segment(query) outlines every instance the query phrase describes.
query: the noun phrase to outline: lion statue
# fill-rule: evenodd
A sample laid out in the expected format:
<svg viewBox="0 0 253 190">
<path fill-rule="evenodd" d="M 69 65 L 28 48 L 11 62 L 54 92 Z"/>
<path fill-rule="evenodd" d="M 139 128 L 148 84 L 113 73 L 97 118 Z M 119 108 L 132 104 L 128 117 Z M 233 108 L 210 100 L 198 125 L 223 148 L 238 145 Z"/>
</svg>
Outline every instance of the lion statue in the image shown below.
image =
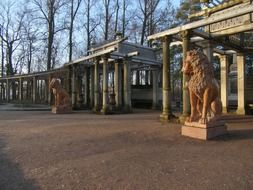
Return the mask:
<svg viewBox="0 0 253 190">
<path fill-rule="evenodd" d="M 196 50 L 188 51 L 182 68 L 182 72 L 190 77 L 187 86 L 189 90 L 191 109 L 191 116 L 185 121 L 192 122 L 198 122 L 202 124 L 206 124 L 207 122 L 212 121 L 218 118 L 221 114 L 222 110 L 222 106 L 221 102 L 219 98 L 219 85 L 217 81 L 214 77 L 214 72 L 212 64 L 208 60 L 207 56 L 201 52 Z M 209 115 L 211 117 L 206 117 Z"/>
<path fill-rule="evenodd" d="M 67 113 L 71 111 L 71 103 L 69 95 L 63 87 L 62 89 L 62 87 L 59 80 L 55 78 L 53 78 L 50 82 L 49 86 L 52 90 L 55 98 L 54 107 L 53 106 L 52 112 L 57 113 Z"/>
</svg>

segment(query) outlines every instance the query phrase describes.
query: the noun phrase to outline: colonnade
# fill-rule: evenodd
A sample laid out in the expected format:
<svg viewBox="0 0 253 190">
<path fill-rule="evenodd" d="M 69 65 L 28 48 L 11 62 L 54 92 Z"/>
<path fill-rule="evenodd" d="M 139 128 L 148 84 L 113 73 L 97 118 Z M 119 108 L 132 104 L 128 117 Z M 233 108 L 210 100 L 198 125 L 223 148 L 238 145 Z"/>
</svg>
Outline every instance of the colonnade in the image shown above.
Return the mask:
<svg viewBox="0 0 253 190">
<path fill-rule="evenodd" d="M 94 64 L 89 66 L 85 67 L 82 75 L 83 80 L 77 77 L 77 66 L 75 65 L 70 66 L 71 76 L 71 90 L 72 104 L 75 109 L 78 103 L 78 97 L 80 94 L 80 87 L 78 87 L 78 81 L 83 81 L 82 87 L 85 89 L 83 91 L 84 103 L 86 106 L 91 108 L 95 112 L 101 112 L 102 114 L 106 114 L 111 111 L 118 111 L 131 112 L 132 108 L 131 103 L 131 74 L 130 69 L 131 67 L 130 60 L 124 59 L 126 60 L 120 59 L 116 60 L 112 63 L 107 62 L 109 58 L 108 54 L 103 56 L 94 58 Z M 109 73 L 113 73 L 113 89 L 109 89 Z"/>
<path fill-rule="evenodd" d="M 83 65 L 81 70 L 79 64 L 68 65 L 65 69 L 63 73 L 56 75 L 54 71 L 47 73 L 32 75 L 24 75 L 5 78 L 0 79 L 0 101 L 5 102 L 15 101 L 19 102 L 48 103 L 52 103 L 52 95 L 49 89 L 49 82 L 53 76 L 61 79 L 62 84 L 70 95 L 73 107 L 74 108 L 80 107 L 81 101 L 84 106 L 91 108 L 93 111 L 105 114 L 111 111 L 119 110 L 126 112 L 131 112 L 132 108 L 131 97 L 131 59 L 126 58 L 116 59 L 109 62 L 109 54 L 93 58 L 93 64 Z M 160 116 L 161 120 L 170 120 L 173 116 L 171 108 L 170 61 L 170 45 L 172 41 L 172 36 L 164 36 L 162 40 L 163 63 L 162 67 L 162 102 L 163 108 Z M 245 114 L 245 59 L 243 53 L 237 52 L 238 94 L 238 105 L 237 114 Z M 223 113 L 228 113 L 228 55 L 219 55 L 220 59 L 221 74 L 220 81 L 220 94 L 223 107 L 222 108 Z M 182 122 L 190 113 L 190 104 L 188 90 L 186 84 L 189 76 L 183 75 L 182 86 L 183 95 L 182 96 L 183 104 L 182 113 L 180 119 Z M 158 70 L 152 70 L 153 98 L 152 103 L 154 108 L 158 108 Z M 190 36 L 191 34 L 188 30 L 181 33 L 182 40 L 183 62 L 187 52 L 190 48 Z M 212 61 L 213 51 L 211 41 L 206 41 L 202 43 L 205 55 Z M 113 89 L 109 85 L 109 73 L 113 78 Z M 136 77 L 138 83 L 138 71 Z"/>
<path fill-rule="evenodd" d="M 25 103 L 32 103 L 51 104 L 52 102 L 52 93 L 49 88 L 49 82 L 53 76 L 56 76 L 61 79 L 62 85 L 67 85 L 63 82 L 64 80 L 64 72 L 55 71 L 57 72 L 53 73 L 55 72 L 51 72 L 45 73 L 47 72 L 32 74 L 28 75 L 30 74 L 9 77 L 5 78 L 0 78 L 0 101 L 2 102 Z"/>
</svg>

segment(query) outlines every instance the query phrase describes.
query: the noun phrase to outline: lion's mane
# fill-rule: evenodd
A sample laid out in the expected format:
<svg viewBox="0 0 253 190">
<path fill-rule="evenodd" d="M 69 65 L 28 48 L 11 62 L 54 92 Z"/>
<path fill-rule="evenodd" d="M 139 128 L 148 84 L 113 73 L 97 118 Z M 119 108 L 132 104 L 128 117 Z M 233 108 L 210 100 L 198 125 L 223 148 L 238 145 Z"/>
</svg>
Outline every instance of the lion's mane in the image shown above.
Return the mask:
<svg viewBox="0 0 253 190">
<path fill-rule="evenodd" d="M 213 66 L 209 61 L 206 55 L 199 51 L 193 50 L 191 51 L 190 52 L 191 60 L 192 74 L 189 81 L 188 85 L 189 89 L 190 89 L 194 92 L 196 96 L 198 96 L 200 100 L 203 100 L 203 94 L 206 87 L 212 84 L 213 85 L 215 81 L 214 77 Z"/>
</svg>

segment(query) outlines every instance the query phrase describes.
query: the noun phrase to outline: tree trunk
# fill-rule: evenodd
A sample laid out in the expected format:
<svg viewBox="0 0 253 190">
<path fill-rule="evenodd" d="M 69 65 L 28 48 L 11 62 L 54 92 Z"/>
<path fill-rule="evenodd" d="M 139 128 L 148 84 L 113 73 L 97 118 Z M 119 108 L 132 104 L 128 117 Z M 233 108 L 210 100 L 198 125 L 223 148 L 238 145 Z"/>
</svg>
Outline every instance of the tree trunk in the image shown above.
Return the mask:
<svg viewBox="0 0 253 190">
<path fill-rule="evenodd" d="M 140 42 L 142 46 L 144 44 L 144 40 L 146 28 L 147 22 L 146 24 L 147 20 L 146 15 L 144 15 L 144 18 L 142 28 L 141 38 L 141 42 Z"/>
<path fill-rule="evenodd" d="M 73 43 L 72 38 L 73 34 L 71 33 L 73 33 L 73 29 L 74 15 L 74 0 L 71 0 L 71 13 L 70 18 L 71 16 L 70 20 L 70 24 L 69 35 L 69 62 L 72 61 L 72 51 Z"/>
<path fill-rule="evenodd" d="M 54 7 L 51 1 L 50 4 L 48 8 L 49 8 L 48 19 L 48 45 L 47 50 L 48 48 L 47 57 L 47 70 L 50 70 L 52 67 L 51 63 L 52 59 L 52 50 L 54 38 L 54 15 L 53 11 Z"/>
<path fill-rule="evenodd" d="M 125 36 L 126 24 L 126 0 L 123 0 L 123 13 L 122 18 L 123 16 L 122 21 L 122 32 L 123 38 Z"/>
<path fill-rule="evenodd" d="M 105 0 L 105 5 L 104 3 L 105 7 L 105 34 L 104 39 L 105 41 L 108 40 L 109 28 L 109 20 L 110 22 L 109 15 L 109 10 L 110 0 Z"/>
<path fill-rule="evenodd" d="M 90 25 L 90 0 L 87 0 L 87 11 L 86 9 L 87 13 L 87 32 L 86 30 L 87 36 L 87 51 L 90 49 L 91 41 Z"/>
<path fill-rule="evenodd" d="M 11 41 L 7 46 L 7 57 L 6 55 L 7 61 L 6 59 L 7 63 L 7 76 L 11 76 L 14 75 L 13 67 L 12 62 L 13 45 L 13 44 Z"/>
<path fill-rule="evenodd" d="M 5 76 L 4 75 L 4 51 L 3 40 L 1 40 L 1 77 Z"/>
<path fill-rule="evenodd" d="M 114 33 L 116 34 L 118 30 L 118 21 L 119 7 L 120 9 L 119 4 L 119 0 L 117 0 L 116 3 L 116 13 L 115 24 Z"/>
<path fill-rule="evenodd" d="M 29 45 L 29 49 L 28 62 L 28 73 L 32 72 L 31 71 L 31 67 L 32 53 L 32 45 L 31 41 Z"/>
</svg>

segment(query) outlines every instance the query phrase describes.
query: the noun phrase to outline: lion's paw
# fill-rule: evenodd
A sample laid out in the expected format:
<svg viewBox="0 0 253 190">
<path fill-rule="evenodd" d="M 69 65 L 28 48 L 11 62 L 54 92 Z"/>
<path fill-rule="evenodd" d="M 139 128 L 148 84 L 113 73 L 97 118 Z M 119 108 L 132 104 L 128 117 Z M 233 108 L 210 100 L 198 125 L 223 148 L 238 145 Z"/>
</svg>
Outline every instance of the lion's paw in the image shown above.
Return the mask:
<svg viewBox="0 0 253 190">
<path fill-rule="evenodd" d="M 201 118 L 199 121 L 200 124 L 206 124 L 207 122 L 207 118 Z"/>
</svg>

